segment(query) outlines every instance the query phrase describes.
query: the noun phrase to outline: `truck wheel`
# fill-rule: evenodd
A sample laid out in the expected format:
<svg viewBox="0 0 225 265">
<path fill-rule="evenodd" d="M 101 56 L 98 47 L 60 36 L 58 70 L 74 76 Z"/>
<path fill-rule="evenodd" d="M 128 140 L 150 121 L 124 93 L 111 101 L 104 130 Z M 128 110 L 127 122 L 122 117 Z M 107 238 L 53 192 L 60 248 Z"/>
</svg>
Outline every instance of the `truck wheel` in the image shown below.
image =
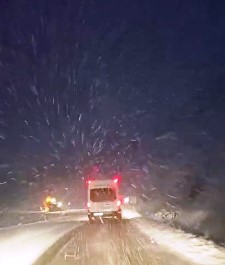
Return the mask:
<svg viewBox="0 0 225 265">
<path fill-rule="evenodd" d="M 122 214 L 121 213 L 117 213 L 117 220 L 119 223 L 122 222 Z"/>
<path fill-rule="evenodd" d="M 89 215 L 88 217 L 90 225 L 91 224 L 95 223 L 94 222 L 94 219 L 93 221 L 92 216 Z"/>
</svg>

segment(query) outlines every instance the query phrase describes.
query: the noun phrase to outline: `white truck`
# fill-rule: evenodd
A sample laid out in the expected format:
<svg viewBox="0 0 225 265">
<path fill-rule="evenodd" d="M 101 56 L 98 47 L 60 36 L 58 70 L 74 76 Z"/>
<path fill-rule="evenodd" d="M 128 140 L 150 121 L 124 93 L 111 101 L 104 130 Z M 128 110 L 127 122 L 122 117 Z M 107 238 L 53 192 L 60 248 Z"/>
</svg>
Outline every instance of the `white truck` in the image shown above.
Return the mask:
<svg viewBox="0 0 225 265">
<path fill-rule="evenodd" d="M 105 218 L 113 218 L 118 220 L 119 222 L 122 221 L 121 203 L 122 203 L 119 195 L 118 180 L 118 179 L 114 178 L 116 179 L 98 180 L 89 180 L 87 181 L 88 187 L 87 198 L 87 202 L 88 216 L 90 223 L 93 223 L 95 220 Z"/>
</svg>

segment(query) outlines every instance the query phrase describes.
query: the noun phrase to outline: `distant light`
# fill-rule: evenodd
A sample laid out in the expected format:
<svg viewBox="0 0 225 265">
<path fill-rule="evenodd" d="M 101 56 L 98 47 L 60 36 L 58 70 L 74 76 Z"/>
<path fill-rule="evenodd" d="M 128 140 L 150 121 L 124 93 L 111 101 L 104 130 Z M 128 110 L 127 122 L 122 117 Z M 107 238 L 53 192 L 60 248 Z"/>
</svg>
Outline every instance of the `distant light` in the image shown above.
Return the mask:
<svg viewBox="0 0 225 265">
<path fill-rule="evenodd" d="M 56 203 L 56 198 L 51 198 L 51 203 Z"/>
<path fill-rule="evenodd" d="M 92 181 L 90 180 L 88 180 L 88 184 L 91 184 Z"/>
<path fill-rule="evenodd" d="M 125 197 L 124 200 L 124 204 L 128 204 L 130 200 L 129 197 Z"/>
<path fill-rule="evenodd" d="M 49 196 L 47 196 L 45 200 L 46 203 L 51 203 L 52 202 L 52 198 Z"/>
<path fill-rule="evenodd" d="M 117 204 L 118 207 L 121 206 L 121 201 L 119 200 L 118 199 Z"/>
<path fill-rule="evenodd" d="M 58 202 L 57 205 L 58 207 L 62 207 L 62 202 Z"/>
<path fill-rule="evenodd" d="M 89 201 L 87 204 L 88 209 L 89 208 L 90 208 L 91 205 Z"/>
</svg>

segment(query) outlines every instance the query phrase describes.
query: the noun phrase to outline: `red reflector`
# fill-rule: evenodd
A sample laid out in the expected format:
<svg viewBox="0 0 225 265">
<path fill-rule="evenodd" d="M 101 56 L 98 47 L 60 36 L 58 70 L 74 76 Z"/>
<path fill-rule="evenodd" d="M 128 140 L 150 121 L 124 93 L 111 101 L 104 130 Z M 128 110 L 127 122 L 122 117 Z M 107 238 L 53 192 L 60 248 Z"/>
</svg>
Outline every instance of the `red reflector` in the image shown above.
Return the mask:
<svg viewBox="0 0 225 265">
<path fill-rule="evenodd" d="M 121 205 L 121 201 L 119 199 L 117 202 L 117 206 L 120 206 Z"/>
</svg>

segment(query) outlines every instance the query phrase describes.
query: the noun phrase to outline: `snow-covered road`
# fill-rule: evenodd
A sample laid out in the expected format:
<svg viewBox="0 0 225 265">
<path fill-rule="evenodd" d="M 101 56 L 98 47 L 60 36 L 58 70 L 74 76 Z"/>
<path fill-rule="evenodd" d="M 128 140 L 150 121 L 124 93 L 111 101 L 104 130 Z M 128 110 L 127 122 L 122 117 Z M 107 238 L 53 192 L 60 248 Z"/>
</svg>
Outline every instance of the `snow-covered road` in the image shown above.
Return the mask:
<svg viewBox="0 0 225 265">
<path fill-rule="evenodd" d="M 0 229 L 0 264 L 13 265 L 31 265 L 52 245 L 60 238 L 68 232 L 75 229 L 72 239 L 56 253 L 52 253 L 55 257 L 50 264 L 55 265 L 60 264 L 69 264 L 73 258 L 73 264 L 130 264 L 191 265 L 225 265 L 225 249 L 205 240 L 172 228 L 146 219 L 136 212 L 125 208 L 123 212 L 124 220 L 122 224 L 117 224 L 103 223 L 91 225 L 88 224 L 86 214 L 82 213 L 77 215 L 63 216 L 59 217 L 54 220 L 25 225 L 9 227 Z M 71 250 L 73 254 L 70 258 Z"/>
</svg>

